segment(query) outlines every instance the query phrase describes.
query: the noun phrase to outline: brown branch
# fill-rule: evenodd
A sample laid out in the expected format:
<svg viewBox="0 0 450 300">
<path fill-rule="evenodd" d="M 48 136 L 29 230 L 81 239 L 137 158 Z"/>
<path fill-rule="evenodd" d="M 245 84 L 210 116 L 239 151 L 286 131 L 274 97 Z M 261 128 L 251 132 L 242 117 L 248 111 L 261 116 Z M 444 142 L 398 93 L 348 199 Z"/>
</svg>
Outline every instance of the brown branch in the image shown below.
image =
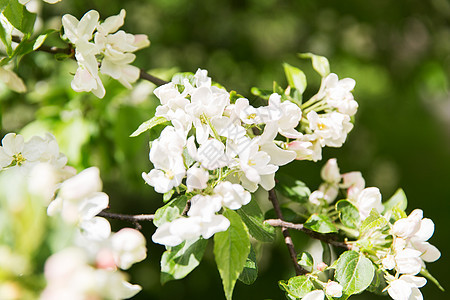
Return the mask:
<svg viewBox="0 0 450 300">
<path fill-rule="evenodd" d="M 97 216 L 103 217 L 111 219 L 115 219 L 119 220 L 126 221 L 133 223 L 138 230 L 142 229 L 142 227 L 139 222 L 146 221 L 152 221 L 156 215 L 152 214 L 148 214 L 132 215 L 125 214 L 113 213 L 105 211 L 101 211 Z"/>
<path fill-rule="evenodd" d="M 303 275 L 308 273 L 308 271 L 299 265 L 297 259 L 297 254 L 291 237 L 287 227 L 281 225 L 281 229 L 284 237 L 285 243 L 288 249 L 292 263 L 293 263 L 297 277 L 299 275 Z M 278 218 L 282 221 L 283 217 L 279 203 L 274 189 L 269 190 L 269 200 L 271 201 L 274 208 L 276 214 Z"/>
<path fill-rule="evenodd" d="M 296 224 L 284 221 L 280 219 L 270 219 L 263 222 L 275 227 L 289 228 L 301 231 L 305 233 L 312 238 L 319 240 L 334 246 L 350 250 L 352 246 L 346 243 L 335 240 L 334 236 L 329 234 L 324 234 L 313 231 L 309 229 L 305 228 L 303 224 Z"/>
<path fill-rule="evenodd" d="M 40 51 L 52 54 L 63 54 L 72 55 L 71 58 L 75 59 L 74 54 L 75 56 L 75 50 L 70 43 L 69 46 L 66 48 L 50 47 L 45 45 L 41 45 L 36 51 Z M 145 80 L 146 80 L 158 86 L 165 85 L 163 84 L 169 83 L 168 82 L 152 75 L 147 73 L 147 72 L 142 69 L 140 69 L 140 74 L 139 78 Z M 12 36 L 12 41 L 18 43 L 22 41 L 20 37 L 16 36 Z"/>
</svg>

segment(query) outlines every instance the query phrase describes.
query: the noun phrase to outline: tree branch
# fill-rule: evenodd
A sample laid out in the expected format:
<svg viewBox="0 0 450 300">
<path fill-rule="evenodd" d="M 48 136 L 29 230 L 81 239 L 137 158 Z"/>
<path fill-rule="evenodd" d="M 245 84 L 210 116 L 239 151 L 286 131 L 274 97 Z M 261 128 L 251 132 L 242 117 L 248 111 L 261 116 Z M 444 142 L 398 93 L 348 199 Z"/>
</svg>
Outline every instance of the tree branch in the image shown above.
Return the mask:
<svg viewBox="0 0 450 300">
<path fill-rule="evenodd" d="M 63 54 L 72 55 L 71 58 L 75 60 L 75 50 L 70 43 L 67 48 L 63 48 L 51 47 L 44 45 L 42 45 L 37 49 L 34 51 L 40 51 L 52 54 Z M 169 83 L 168 82 L 152 75 L 147 73 L 147 72 L 142 69 L 140 69 L 140 74 L 139 78 L 145 80 L 146 80 L 158 86 L 165 85 L 163 84 Z M 12 36 L 12 41 L 18 43 L 22 41 L 20 37 L 16 36 Z"/>
<path fill-rule="evenodd" d="M 308 273 L 308 271 L 300 266 L 298 263 L 297 258 L 297 254 L 291 237 L 287 227 L 282 225 L 280 225 L 284 237 L 285 243 L 288 249 L 292 263 L 293 263 L 297 277 L 299 275 L 303 275 Z M 279 220 L 283 222 L 283 217 L 279 203 L 274 189 L 269 190 L 269 200 L 271 201 L 274 208 L 276 214 L 279 219 Z"/>
<path fill-rule="evenodd" d="M 97 216 L 103 217 L 111 219 L 115 219 L 119 220 L 126 221 L 133 223 L 138 230 L 142 229 L 142 227 L 139 222 L 144 221 L 152 221 L 156 215 L 152 214 L 147 214 L 133 215 L 123 214 L 113 213 L 105 211 L 101 211 Z"/>
<path fill-rule="evenodd" d="M 305 233 L 312 238 L 317 239 L 324 242 L 334 246 L 350 250 L 352 246 L 346 243 L 335 240 L 333 235 L 328 234 L 324 234 L 313 231 L 304 227 L 303 224 L 296 224 L 284 221 L 281 219 L 270 219 L 263 222 L 275 227 L 289 228 L 301 231 Z"/>
</svg>

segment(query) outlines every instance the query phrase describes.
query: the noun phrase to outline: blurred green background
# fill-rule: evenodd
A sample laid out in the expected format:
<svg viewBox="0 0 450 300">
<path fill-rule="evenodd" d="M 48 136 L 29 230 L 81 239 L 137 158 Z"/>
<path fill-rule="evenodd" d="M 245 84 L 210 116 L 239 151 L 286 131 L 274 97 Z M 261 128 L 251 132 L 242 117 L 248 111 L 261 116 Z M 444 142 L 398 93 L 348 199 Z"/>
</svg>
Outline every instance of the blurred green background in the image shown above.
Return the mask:
<svg viewBox="0 0 450 300">
<path fill-rule="evenodd" d="M 435 236 L 430 241 L 444 253 L 439 261 L 428 265 L 428 269 L 439 279 L 445 288 L 450 288 L 444 271 L 450 266 L 448 255 L 450 228 L 450 102 L 449 89 L 450 67 L 450 2 L 446 0 L 417 1 L 413 0 L 346 0 L 336 1 L 314 0 L 146 0 L 64 0 L 59 5 L 43 5 L 44 28 L 57 25 L 62 14 L 69 13 L 79 18 L 90 9 L 98 9 L 103 19 L 125 8 L 127 12 L 124 29 L 129 33 L 146 33 L 152 42 L 152 46 L 137 53 L 136 65 L 166 79 L 176 71 L 194 71 L 198 68 L 206 68 L 214 80 L 256 102 L 249 89 L 254 86 L 270 89 L 274 80 L 286 86 L 281 62 L 287 62 L 307 72 L 309 87 L 305 93 L 314 94 L 320 83 L 309 62 L 298 59 L 296 53 L 311 52 L 329 57 L 332 71 L 341 78 L 350 77 L 357 81 L 354 95 L 360 106 L 354 129 L 342 149 L 324 149 L 324 158 L 337 157 L 342 172 L 361 170 L 366 180 L 366 186 L 378 186 L 387 200 L 399 186 L 405 190 L 409 201 L 408 213 L 415 208 L 423 208 L 425 216 L 431 218 L 436 224 Z M 132 93 L 113 80 L 105 80 L 106 97 L 100 100 L 90 94 L 77 94 L 69 88 L 76 67 L 73 61 L 58 62 L 47 53 L 35 53 L 23 58 L 18 73 L 27 83 L 29 93 L 21 96 L 0 87 L 1 135 L 23 129 L 25 135 L 49 131 L 54 133 L 72 165 L 80 170 L 91 165 L 99 165 L 106 191 L 110 195 L 112 211 L 127 213 L 152 213 L 163 203 L 150 186 L 145 185 L 140 174 L 151 169 L 148 157 L 148 135 L 132 138 L 127 137 L 142 122 L 151 117 L 158 102 L 151 94 L 154 85 L 140 81 Z M 203 262 L 188 278 L 161 286 L 159 282 L 159 259 L 164 247 L 149 243 L 148 260 L 131 268 L 131 282 L 140 284 L 145 289 L 134 299 L 224 299 L 220 280 L 211 251 L 207 252 Z M 285 299 L 276 281 L 289 278 L 293 271 L 288 259 L 288 254 L 280 239 L 279 245 L 261 248 L 260 277 L 252 287 L 238 282 L 233 299 Z M 313 191 L 320 182 L 319 173 L 323 163 L 295 162 L 282 170 L 304 180 Z M 449 294 L 441 292 L 430 282 L 422 291 L 425 299 L 447 298 Z M 293 233 L 298 250 L 305 246 L 302 234 Z M 155 228 L 150 224 L 143 224 L 148 241 Z M 353 299 L 382 299 L 367 293 Z M 129 224 L 112 222 L 116 230 Z M 46 43 L 50 45 L 59 41 L 51 37 Z"/>
</svg>

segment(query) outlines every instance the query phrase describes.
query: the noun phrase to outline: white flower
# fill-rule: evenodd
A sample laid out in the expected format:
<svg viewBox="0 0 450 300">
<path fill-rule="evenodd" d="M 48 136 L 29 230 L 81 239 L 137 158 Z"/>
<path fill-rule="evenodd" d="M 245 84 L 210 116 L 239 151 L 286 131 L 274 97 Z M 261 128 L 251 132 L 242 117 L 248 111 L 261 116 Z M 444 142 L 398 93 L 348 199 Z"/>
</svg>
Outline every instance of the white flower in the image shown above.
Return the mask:
<svg viewBox="0 0 450 300">
<path fill-rule="evenodd" d="M 369 187 L 371 188 L 366 188 L 361 191 L 358 196 L 355 204 L 359 211 L 361 221 L 365 220 L 369 216 L 371 209 L 376 209 L 379 213 L 383 213 L 384 208 L 381 202 L 382 197 L 380 192 L 378 188 L 374 187 Z"/>
<path fill-rule="evenodd" d="M 410 248 L 406 248 L 406 249 L 399 251 L 395 254 L 396 269 L 399 273 L 404 274 L 417 275 L 415 274 L 419 273 L 422 267 L 422 261 L 420 258 L 421 252 Z"/>
<path fill-rule="evenodd" d="M 19 93 L 23 93 L 27 90 L 25 85 L 21 78 L 15 73 L 13 71 L 3 68 L 5 67 L 0 67 L 0 82 L 3 82 L 6 86 L 14 91 Z"/>
<path fill-rule="evenodd" d="M 418 300 L 423 299 L 422 295 L 419 288 L 424 286 L 427 282 L 425 278 L 412 276 L 413 275 L 403 275 L 396 279 L 390 282 L 387 290 L 389 295 L 395 300 Z"/>
<path fill-rule="evenodd" d="M 243 150 L 239 155 L 239 166 L 242 171 L 241 181 L 244 187 L 249 191 L 253 192 L 257 189 L 257 185 L 260 184 L 264 189 L 268 190 L 272 189 L 275 185 L 274 176 L 275 172 L 278 170 L 278 166 L 270 164 L 270 157 L 267 153 L 263 151 L 259 151 L 258 145 L 253 145 Z"/>
<path fill-rule="evenodd" d="M 302 299 L 303 300 L 324 300 L 325 296 L 323 290 L 315 290 L 306 294 Z"/>
<path fill-rule="evenodd" d="M 421 221 L 423 217 L 423 211 L 419 209 L 415 209 L 407 218 L 403 218 L 396 221 L 393 226 L 392 229 L 391 233 L 397 236 L 405 239 L 411 237 L 420 229 Z"/>
<path fill-rule="evenodd" d="M 191 191 L 195 189 L 205 189 L 207 186 L 207 182 L 209 179 L 209 175 L 208 171 L 207 171 L 201 167 L 195 165 L 188 169 L 187 174 L 186 185 L 188 189 L 188 191 Z"/>
<path fill-rule="evenodd" d="M 296 152 L 296 160 L 308 160 L 317 161 L 322 159 L 322 148 L 319 140 L 317 136 L 313 134 L 307 134 L 298 139 L 287 144 L 287 149 Z"/>
<path fill-rule="evenodd" d="M 196 153 L 193 157 L 197 159 L 205 169 L 212 170 L 226 166 L 228 163 L 228 158 L 225 152 L 225 145 L 221 142 L 215 139 L 209 139 L 202 144 L 201 144 Z"/>
<path fill-rule="evenodd" d="M 330 281 L 326 284 L 325 289 L 326 294 L 327 294 L 332 297 L 336 297 L 338 298 L 342 296 L 343 287 L 338 283 L 334 281 Z"/>
<path fill-rule="evenodd" d="M 72 224 L 77 224 L 84 235 L 95 240 L 102 240 L 109 237 L 111 230 L 109 222 L 106 219 L 95 216 L 109 205 L 109 197 L 104 193 L 100 192 L 102 184 L 99 175 L 99 169 L 92 167 L 83 171 L 62 183 L 56 199 L 51 202 L 47 210 L 48 215 L 53 216 L 59 213 L 65 222 Z"/>
<path fill-rule="evenodd" d="M 339 190 L 339 184 L 341 177 L 339 169 L 337 163 L 337 159 L 330 159 L 324 166 L 321 171 L 321 177 L 325 182 L 320 185 L 318 190 L 312 193 L 309 198 L 309 201 L 314 204 L 319 205 L 320 203 L 319 199 L 324 199 L 329 204 L 333 202 L 336 198 L 338 194 Z"/>
<path fill-rule="evenodd" d="M 259 146 L 260 146 L 260 150 L 266 152 L 270 157 L 270 163 L 275 165 L 280 166 L 284 165 L 292 161 L 297 157 L 295 151 L 282 149 L 275 144 L 274 139 L 278 133 L 278 129 L 277 124 L 273 122 L 266 125 L 263 134 L 259 136 L 256 140 Z"/>
<path fill-rule="evenodd" d="M 321 170 L 321 177 L 324 181 L 332 184 L 336 184 L 340 182 L 341 178 L 340 172 L 339 168 L 337 164 L 337 160 L 334 157 L 333 159 L 329 159 L 322 169 Z"/>
<path fill-rule="evenodd" d="M 244 189 L 241 185 L 237 184 L 233 184 L 229 181 L 225 181 L 218 184 L 214 189 L 214 194 L 221 197 L 222 205 L 228 208 L 235 210 L 240 208 L 244 205 L 248 204 L 251 200 L 251 196 L 249 192 Z"/>
<path fill-rule="evenodd" d="M 343 183 L 339 187 L 347 189 L 347 197 L 350 199 L 354 199 L 355 201 L 360 192 L 364 189 L 365 185 L 365 181 L 363 177 L 362 176 L 361 172 L 351 172 L 343 174 L 342 175 Z"/>
<path fill-rule="evenodd" d="M 320 141 L 322 146 L 337 147 L 341 147 L 345 141 L 348 133 L 350 132 L 354 125 L 350 121 L 350 116 L 337 112 L 333 112 L 325 114 L 318 115 L 315 111 L 310 111 L 307 115 L 308 120 L 311 128 Z"/>
<path fill-rule="evenodd" d="M 355 101 L 351 92 L 355 86 L 355 80 L 350 78 L 346 78 L 339 80 L 337 75 L 331 72 L 327 77 L 323 79 L 320 89 L 317 96 L 318 99 L 325 99 L 328 105 L 337 109 L 341 113 L 346 114 L 352 117 L 356 112 L 359 104 Z"/>
<path fill-rule="evenodd" d="M 288 138 L 299 138 L 303 135 L 296 130 L 295 130 L 302 116 L 301 109 L 295 104 L 288 100 L 281 102 L 281 97 L 278 93 L 273 93 L 269 98 L 268 102 L 268 106 L 258 108 L 258 111 L 261 116 L 261 120 L 266 124 L 271 123 L 275 123 L 278 127 L 277 129 L 280 134 Z"/>
<path fill-rule="evenodd" d="M 394 268 L 395 268 L 395 259 L 394 255 L 387 255 L 386 257 L 382 259 L 382 264 L 384 269 L 390 270 Z"/>
<path fill-rule="evenodd" d="M 124 228 L 119 231 L 111 236 L 111 243 L 113 251 L 114 258 L 117 266 L 123 269 L 128 269 L 133 264 L 140 261 L 144 260 L 146 257 L 146 241 L 144 236 L 138 231 L 134 229 L 130 228 Z"/>
</svg>

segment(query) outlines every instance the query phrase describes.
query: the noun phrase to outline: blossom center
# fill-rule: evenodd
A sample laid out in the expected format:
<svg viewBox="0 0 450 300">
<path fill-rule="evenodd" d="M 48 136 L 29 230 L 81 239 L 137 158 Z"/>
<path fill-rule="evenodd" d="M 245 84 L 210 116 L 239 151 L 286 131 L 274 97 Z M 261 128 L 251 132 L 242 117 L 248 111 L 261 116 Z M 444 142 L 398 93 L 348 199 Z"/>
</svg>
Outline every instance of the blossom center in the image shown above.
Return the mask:
<svg viewBox="0 0 450 300">
<path fill-rule="evenodd" d="M 13 154 L 13 159 L 15 159 L 12 162 L 13 167 L 14 165 L 18 165 L 19 166 L 23 164 L 26 160 L 21 153 L 19 153 L 14 155 Z"/>
</svg>

